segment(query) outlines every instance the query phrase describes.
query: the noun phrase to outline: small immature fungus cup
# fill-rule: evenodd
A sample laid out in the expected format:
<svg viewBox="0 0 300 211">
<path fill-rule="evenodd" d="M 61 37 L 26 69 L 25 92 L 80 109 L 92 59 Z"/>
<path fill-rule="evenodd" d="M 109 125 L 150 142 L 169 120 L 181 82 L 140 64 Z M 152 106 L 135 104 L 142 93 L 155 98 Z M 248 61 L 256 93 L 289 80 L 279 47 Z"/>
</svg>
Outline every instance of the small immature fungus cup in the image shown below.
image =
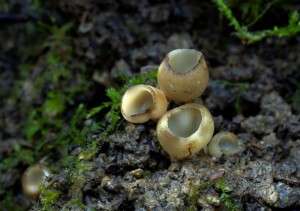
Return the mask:
<svg viewBox="0 0 300 211">
<path fill-rule="evenodd" d="M 140 84 L 142 85 L 136 85 L 129 88 L 125 93 L 122 99 L 121 106 L 121 112 L 124 118 L 128 121 L 134 123 L 143 123 L 151 119 L 158 119 L 167 111 L 168 103 L 166 97 L 162 91 L 152 86 L 146 85 Z"/>
<path fill-rule="evenodd" d="M 27 168 L 25 172 L 23 173 L 22 178 L 22 186 L 25 194 L 29 196 L 34 198 L 38 198 L 40 193 L 40 191 L 39 186 L 45 182 L 46 178 L 50 176 L 50 172 L 48 168 L 45 166 L 40 164 L 36 164 Z"/>
<path fill-rule="evenodd" d="M 161 145 L 166 152 L 172 157 L 178 159 L 182 159 L 190 157 L 194 155 L 200 151 L 204 147 L 208 144 L 212 137 L 214 130 L 214 123 L 211 115 L 209 111 L 202 105 L 193 103 L 180 106 L 165 113 L 159 121 L 157 127 L 157 137 Z"/>
<path fill-rule="evenodd" d="M 207 87 L 209 78 L 209 73 L 204 56 L 201 52 L 191 49 L 178 49 L 170 52 L 159 66 L 157 77 L 160 88 L 165 94 L 169 100 L 173 100 L 177 102 L 188 102 L 193 100 L 201 95 Z"/>
<path fill-rule="evenodd" d="M 238 137 L 232 133 L 223 131 L 221 132 L 220 132 L 215 135 L 214 136 L 208 146 L 208 151 L 209 155 L 214 156 L 212 157 L 220 158 L 223 154 L 228 155 L 232 155 L 238 152 L 239 148 L 238 145 Z"/>
</svg>

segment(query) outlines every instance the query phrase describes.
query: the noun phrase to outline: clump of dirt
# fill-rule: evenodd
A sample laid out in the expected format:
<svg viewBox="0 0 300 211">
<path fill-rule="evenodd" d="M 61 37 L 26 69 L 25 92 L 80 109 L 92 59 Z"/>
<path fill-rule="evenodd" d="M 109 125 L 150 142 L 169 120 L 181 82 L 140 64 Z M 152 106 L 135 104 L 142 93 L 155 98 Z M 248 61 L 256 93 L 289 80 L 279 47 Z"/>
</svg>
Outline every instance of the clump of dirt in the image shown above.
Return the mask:
<svg viewBox="0 0 300 211">
<path fill-rule="evenodd" d="M 154 123 L 136 126 L 126 122 L 123 129 L 110 136 L 108 143 L 103 143 L 101 147 L 101 153 L 91 161 L 87 162 L 92 167 L 83 173 L 83 178 L 71 184 L 65 173 L 54 175 L 47 186 L 50 190 L 54 188 L 62 193 L 64 197 L 57 200 L 57 204 L 63 207 L 70 199 L 77 199 L 88 208 L 115 210 L 124 209 L 150 209 L 185 210 L 194 205 L 205 208 L 219 207 L 221 209 L 227 208 L 222 198 L 222 192 L 218 186 L 220 181 L 226 185 L 226 194 L 230 194 L 232 202 L 236 208 L 248 210 L 255 210 L 263 207 L 267 208 L 272 207 L 286 208 L 299 206 L 300 193 L 297 163 L 300 153 L 299 140 L 293 143 L 292 152 L 288 157 L 281 158 L 285 153 L 280 146 L 282 141 L 278 140 L 273 133 L 260 141 L 256 139 L 249 133 L 239 133 L 240 140 L 247 145 L 245 150 L 234 156 L 224 156 L 218 161 L 202 153 L 199 157 L 178 162 L 174 161 L 170 162 L 169 158 L 159 145 L 155 134 Z M 195 202 L 191 198 L 196 198 Z"/>
<path fill-rule="evenodd" d="M 201 153 L 198 157 L 182 161 L 172 161 L 159 145 L 155 133 L 155 123 L 151 122 L 140 125 L 135 125 L 128 123 L 124 120 L 115 133 L 104 143 L 100 147 L 100 154 L 89 163 L 94 167 L 85 172 L 83 182 L 79 183 L 80 187 L 74 189 L 80 193 L 74 194 L 68 187 L 78 185 L 67 183 L 59 183 L 59 178 L 66 175 L 55 175 L 56 181 L 49 186 L 50 190 L 54 186 L 66 196 L 80 196 L 78 200 L 88 207 L 92 207 L 96 209 L 110 209 L 185 210 L 192 207 L 250 210 L 277 208 L 294 208 L 300 206 L 299 167 L 297 163 L 300 153 L 299 131 L 300 127 L 299 117 L 286 99 L 290 94 L 283 91 L 289 88 L 282 85 L 282 80 L 288 81 L 292 75 L 298 76 L 296 66 L 300 67 L 297 52 L 297 45 L 270 57 L 269 52 L 287 44 L 275 41 L 272 46 L 263 44 L 249 47 L 237 44 L 215 55 L 214 63 L 209 61 L 211 78 L 209 87 L 202 99 L 204 103 L 213 114 L 216 126 L 216 132 L 224 130 L 234 132 L 244 145 L 244 149 L 239 154 L 232 156 L 223 156 L 219 161 Z M 286 53 L 289 54 L 284 70 L 277 66 L 276 58 L 286 58 Z M 62 206 L 73 197 L 67 197 L 57 202 Z M 225 184 L 225 188 L 220 188 L 220 183 Z M 282 78 L 282 71 L 287 70 Z"/>
</svg>

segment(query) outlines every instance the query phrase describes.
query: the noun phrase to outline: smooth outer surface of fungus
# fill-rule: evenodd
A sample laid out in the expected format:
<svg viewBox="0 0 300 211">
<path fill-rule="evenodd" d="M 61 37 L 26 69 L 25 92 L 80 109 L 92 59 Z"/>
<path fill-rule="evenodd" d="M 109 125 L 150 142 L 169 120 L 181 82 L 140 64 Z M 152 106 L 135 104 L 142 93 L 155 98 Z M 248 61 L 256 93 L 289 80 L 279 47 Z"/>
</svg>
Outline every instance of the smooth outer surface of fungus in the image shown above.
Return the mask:
<svg viewBox="0 0 300 211">
<path fill-rule="evenodd" d="M 157 127 L 157 135 L 159 142 L 165 151 L 172 157 L 179 159 L 183 159 L 191 156 L 199 152 L 202 148 L 208 144 L 212 137 L 214 130 L 214 123 L 212 117 L 210 113 L 204 106 L 199 104 L 192 103 L 180 106 L 167 112 L 159 121 Z"/>
<path fill-rule="evenodd" d="M 238 137 L 232 133 L 223 131 L 221 132 L 220 132 L 215 135 L 214 136 L 208 146 L 208 154 L 214 157 L 219 158 L 224 154 L 228 155 L 232 155 L 236 153 L 238 150 Z"/>
<path fill-rule="evenodd" d="M 172 51 L 168 54 L 160 65 L 158 71 L 157 77 L 160 88 L 165 94 L 169 100 L 173 100 L 177 102 L 188 102 L 200 96 L 204 91 L 208 85 L 209 73 L 203 54 L 199 51 L 191 49 L 178 49 Z"/>
<path fill-rule="evenodd" d="M 141 84 L 141 85 L 132 86 L 126 91 L 122 99 L 121 106 L 121 112 L 124 118 L 128 121 L 134 123 L 143 123 L 151 119 L 158 119 L 167 111 L 168 103 L 166 97 L 162 91 L 152 86 L 146 85 Z"/>
<path fill-rule="evenodd" d="M 34 198 L 40 197 L 39 196 L 40 192 L 39 187 L 42 183 L 44 183 L 47 177 L 49 177 L 50 173 L 49 169 L 45 166 L 40 164 L 36 164 L 27 168 L 25 172 L 23 173 L 22 178 L 22 186 L 25 194 Z"/>
</svg>

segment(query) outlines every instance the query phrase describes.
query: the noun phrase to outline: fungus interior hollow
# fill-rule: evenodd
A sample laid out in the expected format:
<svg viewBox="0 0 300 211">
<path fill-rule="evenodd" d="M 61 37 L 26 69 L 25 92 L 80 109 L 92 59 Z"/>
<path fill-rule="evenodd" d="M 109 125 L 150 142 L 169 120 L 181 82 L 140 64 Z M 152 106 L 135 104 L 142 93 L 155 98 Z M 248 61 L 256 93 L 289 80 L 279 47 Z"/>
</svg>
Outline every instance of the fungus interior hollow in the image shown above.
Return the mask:
<svg viewBox="0 0 300 211">
<path fill-rule="evenodd" d="M 33 184 L 37 184 L 44 180 L 47 175 L 50 175 L 46 172 L 44 171 L 46 170 L 39 169 L 37 168 L 33 170 L 30 173 L 30 177 L 28 177 L 28 183 Z"/>
<path fill-rule="evenodd" d="M 188 72 L 192 70 L 199 62 L 200 58 L 202 54 L 198 51 L 191 49 L 178 49 L 173 51 L 168 54 L 169 62 L 169 64 L 174 71 L 180 74 L 183 74 Z"/>
<path fill-rule="evenodd" d="M 198 129 L 202 121 L 202 117 L 201 113 L 198 109 L 192 108 L 189 108 L 185 109 L 181 109 L 175 113 L 170 116 L 168 120 L 168 126 L 171 132 L 176 136 L 183 137 L 185 138 L 190 136 L 195 133 Z"/>
<path fill-rule="evenodd" d="M 234 139 L 229 138 L 231 137 L 224 137 L 220 138 L 220 139 L 218 144 L 220 148 L 223 152 L 228 152 L 233 153 L 237 151 L 238 149 L 237 145 L 237 141 Z"/>
<path fill-rule="evenodd" d="M 153 99 L 151 93 L 147 90 L 137 90 L 135 89 L 133 90 L 125 96 L 124 103 L 128 105 L 125 105 L 128 109 L 127 115 L 129 116 L 133 116 L 146 113 L 146 112 L 150 110 L 150 109 L 153 105 Z"/>
</svg>

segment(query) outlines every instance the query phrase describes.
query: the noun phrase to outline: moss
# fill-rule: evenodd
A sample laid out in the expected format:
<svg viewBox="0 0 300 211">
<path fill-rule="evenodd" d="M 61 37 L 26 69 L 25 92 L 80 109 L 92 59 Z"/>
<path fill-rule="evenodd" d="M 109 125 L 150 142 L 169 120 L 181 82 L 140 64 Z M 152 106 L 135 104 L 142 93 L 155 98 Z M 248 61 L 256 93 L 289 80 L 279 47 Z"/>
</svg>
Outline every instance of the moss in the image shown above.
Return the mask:
<svg viewBox="0 0 300 211">
<path fill-rule="evenodd" d="M 197 201 L 199 197 L 199 185 L 195 185 L 190 191 L 188 199 L 188 205 L 189 203 L 188 211 L 193 211 L 197 210 Z"/>
<path fill-rule="evenodd" d="M 235 211 L 242 210 L 238 207 L 239 206 L 234 203 L 232 198 L 228 192 L 228 188 L 223 180 L 221 178 L 216 184 L 217 189 L 221 192 L 221 195 L 220 195 L 222 203 L 226 210 Z"/>
<path fill-rule="evenodd" d="M 17 150 L 14 149 L 14 151 L 10 157 L 5 158 L 1 160 L 0 167 L 1 167 L 0 169 L 5 171 L 6 170 L 12 168 L 16 166 L 21 162 L 29 164 L 32 164 L 34 161 L 35 156 L 32 150 L 22 149 L 21 148 Z M 19 144 L 14 144 L 17 145 Z"/>
<path fill-rule="evenodd" d="M 274 36 L 281 38 L 282 37 L 289 37 L 294 35 L 300 32 L 300 24 L 299 13 L 296 11 L 290 13 L 288 24 L 284 27 L 280 27 L 274 26 L 273 29 L 266 29 L 254 32 L 250 32 L 247 28 L 257 22 L 265 12 L 262 10 L 262 15 L 254 14 L 255 18 L 248 26 L 242 25 L 239 22 L 233 14 L 231 10 L 225 2 L 224 0 L 213 0 L 222 15 L 223 15 L 227 18 L 236 31 L 234 34 L 240 38 L 244 43 L 253 43 L 261 40 L 267 37 Z M 247 4 L 249 8 L 254 8 L 251 10 L 257 12 L 257 4 L 253 4 L 254 1 L 251 1 Z M 271 6 L 269 5 L 267 8 Z M 263 1 L 258 1 L 261 2 Z M 245 4 L 244 7 L 245 9 Z"/>
<path fill-rule="evenodd" d="M 77 181 L 75 180 L 82 179 L 84 177 L 83 172 L 85 172 L 87 170 L 91 169 L 91 166 L 87 163 L 83 161 L 77 161 L 74 168 L 71 171 L 70 175 L 70 179 L 71 183 L 73 183 Z"/>
<path fill-rule="evenodd" d="M 61 93 L 49 92 L 48 95 L 47 99 L 43 105 L 43 112 L 46 114 L 43 114 L 49 117 L 55 117 L 58 115 L 62 114 L 65 109 L 65 102 L 64 95 L 60 94 Z"/>
<path fill-rule="evenodd" d="M 220 196 L 222 203 L 223 208 L 224 210 L 237 211 L 241 209 L 235 204 L 234 203 L 232 198 L 228 192 L 228 188 L 222 178 L 220 178 L 212 181 L 208 181 L 204 183 L 198 183 L 193 186 L 190 191 L 189 194 L 187 201 L 189 205 L 188 210 L 191 211 L 197 210 L 197 202 L 198 200 L 201 196 L 201 194 L 205 194 L 212 191 L 215 186 L 218 192 L 220 192 Z"/>
<path fill-rule="evenodd" d="M 80 153 L 79 158 L 81 160 L 90 160 L 99 150 L 99 149 L 96 142 L 92 142 L 85 150 Z"/>
<path fill-rule="evenodd" d="M 43 186 L 40 187 L 41 192 L 41 196 L 40 198 L 43 208 L 43 210 L 51 210 L 51 208 L 55 203 L 60 195 L 60 192 L 53 190 L 47 189 Z"/>
<path fill-rule="evenodd" d="M 13 85 L 7 93 L 0 94 L 9 97 L 14 103 L 12 109 L 16 110 L 15 116 L 21 120 L 18 124 L 18 128 L 15 129 L 20 140 L 14 139 L 13 150 L 8 153 L 11 155 L 0 160 L 0 174 L 11 168 L 17 167 L 24 168 L 42 159 L 51 166 L 48 167 L 55 172 L 62 168 L 69 166 L 77 159 L 73 156 L 68 156 L 68 149 L 80 145 L 84 148 L 89 141 L 86 137 L 89 132 L 98 129 L 99 125 L 94 122 L 88 125 L 84 123 L 87 110 L 83 104 L 78 105 L 80 93 L 85 93 L 93 83 L 90 79 L 86 66 L 83 62 L 73 59 L 78 56 L 78 51 L 74 53 L 70 33 L 72 29 L 72 23 L 58 24 L 56 18 L 50 16 L 51 21 L 46 23 L 38 22 L 27 22 L 23 24 L 24 44 L 22 47 L 17 49 L 16 55 L 21 55 L 18 67 L 18 72 L 15 76 Z M 51 200 L 55 202 L 56 192 L 51 193 L 51 190 L 43 189 L 43 207 L 49 210 Z M 84 160 L 88 159 L 94 155 L 97 151 L 96 145 L 91 144 L 83 153 Z M 7 199 L 7 202 L 13 200 L 15 196 L 13 194 L 9 195 L 9 189 L 5 189 L 7 192 L 0 193 L 2 199 Z M 43 2 L 35 0 L 29 8 L 39 10 Z M 86 169 L 79 165 L 72 175 L 75 179 L 79 169 Z M 17 210 L 18 204 L 12 203 L 8 206 L 13 210 Z M 62 161 L 52 165 L 52 161 Z"/>
<path fill-rule="evenodd" d="M 197 202 L 203 192 L 204 194 L 208 189 L 212 188 L 213 184 L 214 183 L 208 182 L 204 182 L 206 183 L 195 183 L 193 187 L 191 189 L 189 193 L 188 199 L 187 200 L 189 205 L 188 210 L 191 211 L 197 210 Z"/>
<path fill-rule="evenodd" d="M 0 207 L 5 208 L 8 210 L 14 210 L 16 209 L 14 201 L 13 193 L 12 191 L 8 191 L 5 196 L 3 200 L 2 201 L 1 200 Z M 0 192 L 0 197 L 2 194 L 0 190 Z"/>
</svg>

